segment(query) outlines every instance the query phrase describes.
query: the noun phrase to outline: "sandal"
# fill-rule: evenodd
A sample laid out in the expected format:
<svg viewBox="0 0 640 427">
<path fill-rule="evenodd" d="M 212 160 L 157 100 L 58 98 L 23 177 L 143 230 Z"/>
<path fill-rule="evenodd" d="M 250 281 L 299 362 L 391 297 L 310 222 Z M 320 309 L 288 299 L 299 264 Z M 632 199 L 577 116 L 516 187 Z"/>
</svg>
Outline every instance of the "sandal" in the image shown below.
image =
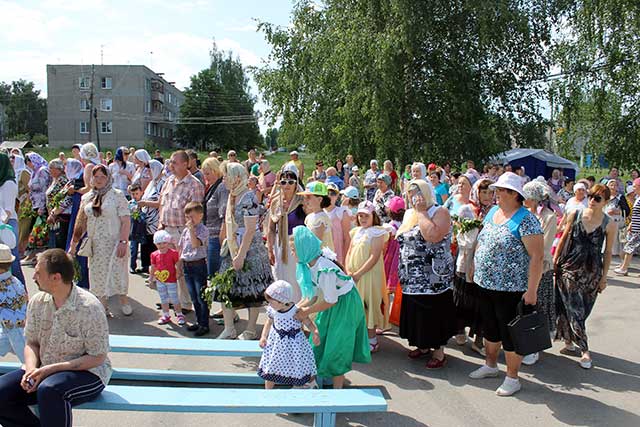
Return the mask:
<svg viewBox="0 0 640 427">
<path fill-rule="evenodd" d="M 370 348 L 370 352 L 372 353 L 376 353 L 380 350 L 380 346 L 379 342 L 372 343 L 370 342 L 369 344 Z"/>
<path fill-rule="evenodd" d="M 623 269 L 620 267 L 614 269 L 615 274 L 623 276 L 627 276 L 628 275 L 628 271 L 627 269 Z"/>
<path fill-rule="evenodd" d="M 440 369 L 446 366 L 447 362 L 447 359 L 446 354 L 441 361 L 435 358 L 431 358 L 426 364 L 426 368 L 430 370 L 435 370 Z"/>
<path fill-rule="evenodd" d="M 430 349 L 424 351 L 421 349 L 417 349 L 410 351 L 407 356 L 411 359 L 417 359 L 429 357 L 432 353 Z"/>
</svg>

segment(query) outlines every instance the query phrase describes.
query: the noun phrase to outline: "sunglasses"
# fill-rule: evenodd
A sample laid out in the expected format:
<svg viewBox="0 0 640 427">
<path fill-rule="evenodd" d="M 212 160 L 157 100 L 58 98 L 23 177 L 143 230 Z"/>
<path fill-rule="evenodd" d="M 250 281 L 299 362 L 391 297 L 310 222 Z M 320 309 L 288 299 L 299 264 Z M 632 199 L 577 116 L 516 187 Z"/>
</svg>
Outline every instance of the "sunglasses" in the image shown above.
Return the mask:
<svg viewBox="0 0 640 427">
<path fill-rule="evenodd" d="M 296 184 L 296 180 L 291 179 L 289 180 L 281 180 L 280 183 L 281 186 L 288 185 L 292 185 Z"/>
<path fill-rule="evenodd" d="M 592 199 L 596 202 L 599 203 L 603 200 L 602 196 L 598 195 L 588 195 L 589 200 L 590 199 Z"/>
</svg>

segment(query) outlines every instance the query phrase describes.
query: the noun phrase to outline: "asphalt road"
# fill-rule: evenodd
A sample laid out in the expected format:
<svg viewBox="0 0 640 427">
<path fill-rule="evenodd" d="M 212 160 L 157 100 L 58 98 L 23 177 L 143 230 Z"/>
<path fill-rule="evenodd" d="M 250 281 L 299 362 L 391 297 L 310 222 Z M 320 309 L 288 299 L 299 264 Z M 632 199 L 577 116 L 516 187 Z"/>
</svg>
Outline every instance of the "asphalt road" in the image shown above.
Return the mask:
<svg viewBox="0 0 640 427">
<path fill-rule="evenodd" d="M 393 332 L 381 338 L 381 351 L 373 356 L 373 362 L 368 365 L 357 365 L 347 377 L 351 385 L 381 388 L 388 400 L 388 413 L 338 415 L 337 424 L 341 426 L 561 426 L 640 426 L 640 334 L 636 329 L 640 324 L 640 263 L 635 261 L 628 277 L 620 278 L 610 276 L 608 288 L 599 298 L 587 325 L 594 364 L 593 369 L 587 371 L 578 367 L 577 358 L 561 355 L 558 350 L 563 346 L 559 343 L 542 354 L 539 362 L 531 367 L 523 367 L 521 378 L 523 389 L 513 397 L 498 397 L 493 393 L 503 379 L 505 367 L 501 358 L 501 374 L 499 378 L 472 381 L 466 375 L 481 365 L 482 360 L 470 350 L 470 343 L 461 347 L 451 340 L 446 350 L 449 359 L 447 367 L 438 371 L 426 371 L 423 361 L 411 361 L 406 356 L 406 343 Z M 110 426 L 198 426 L 202 425 L 245 426 L 312 426 L 312 416 L 248 414 L 178 414 L 84 411 L 76 410 L 74 414 L 74 425 L 95 427 Z M 167 336 L 189 336 L 188 332 L 174 324 L 157 326 L 156 293 L 145 287 L 142 276 L 132 276 L 129 289 L 135 314 L 127 319 L 120 313 L 117 300 L 112 298 L 112 309 L 117 317 L 110 320 L 111 334 Z M 228 358 L 111 354 L 113 366 L 207 371 L 255 372 L 259 360 L 250 358 Z M 25 268 L 30 291 L 36 290 L 32 279 L 33 269 Z M 246 318 L 246 310 L 240 312 L 242 319 L 236 328 L 241 332 Z M 222 326 L 212 326 L 212 337 L 221 332 Z M 180 389 L 175 389 L 175 399 L 180 400 Z M 12 356 L 4 356 L 1 360 L 17 360 Z M 264 323 L 264 314 L 260 315 L 259 325 Z"/>
</svg>

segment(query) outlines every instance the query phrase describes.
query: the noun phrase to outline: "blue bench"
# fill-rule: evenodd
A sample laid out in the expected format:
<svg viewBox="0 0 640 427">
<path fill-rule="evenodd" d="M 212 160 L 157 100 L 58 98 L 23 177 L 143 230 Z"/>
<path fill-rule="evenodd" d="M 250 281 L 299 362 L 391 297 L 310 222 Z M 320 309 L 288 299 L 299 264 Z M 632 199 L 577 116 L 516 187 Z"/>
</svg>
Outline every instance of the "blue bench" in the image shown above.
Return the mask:
<svg viewBox="0 0 640 427">
<path fill-rule="evenodd" d="M 387 402 L 379 389 L 308 390 L 292 389 L 287 390 L 180 388 L 177 399 L 176 388 L 124 386 L 108 386 L 96 400 L 78 406 L 77 409 L 150 412 L 207 413 L 314 413 L 314 427 L 334 427 L 336 413 L 382 412 L 387 410 Z"/>
<path fill-rule="evenodd" d="M 150 354 L 185 355 L 196 356 L 219 356 L 242 357 L 261 357 L 263 351 L 259 346 L 257 341 L 227 340 L 184 338 L 139 336 L 119 335 L 110 335 L 110 351 L 115 352 Z"/>
<path fill-rule="evenodd" d="M 217 384 L 250 385 L 263 385 L 265 381 L 255 373 L 237 373 L 215 372 L 188 371 L 172 370 L 148 369 L 126 368 L 113 368 L 111 379 L 115 380 L 132 381 L 141 381 L 171 383 Z M 0 375 L 20 368 L 20 363 L 8 362 L 0 363 Z"/>
</svg>

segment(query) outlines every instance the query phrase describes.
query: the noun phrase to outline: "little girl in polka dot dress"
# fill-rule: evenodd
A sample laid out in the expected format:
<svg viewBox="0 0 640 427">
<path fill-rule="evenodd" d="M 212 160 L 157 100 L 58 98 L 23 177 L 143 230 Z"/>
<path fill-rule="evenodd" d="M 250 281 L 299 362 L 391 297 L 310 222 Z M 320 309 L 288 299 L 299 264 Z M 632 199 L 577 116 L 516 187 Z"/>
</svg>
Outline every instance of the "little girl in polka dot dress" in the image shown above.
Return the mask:
<svg viewBox="0 0 640 427">
<path fill-rule="evenodd" d="M 269 304 L 267 308 L 268 319 L 263 329 L 259 344 L 264 350 L 259 366 L 258 375 L 265 380 L 265 389 L 272 389 L 275 384 L 288 385 L 304 388 L 318 388 L 315 380 L 316 372 L 316 365 L 313 351 L 309 342 L 302 330 L 302 323 L 295 318 L 298 308 L 293 301 L 293 288 L 287 281 L 279 280 L 268 287 L 265 292 L 265 298 Z M 303 322 L 312 333 L 312 340 L 315 345 L 320 345 L 320 337 L 315 324 L 308 318 Z"/>
</svg>

